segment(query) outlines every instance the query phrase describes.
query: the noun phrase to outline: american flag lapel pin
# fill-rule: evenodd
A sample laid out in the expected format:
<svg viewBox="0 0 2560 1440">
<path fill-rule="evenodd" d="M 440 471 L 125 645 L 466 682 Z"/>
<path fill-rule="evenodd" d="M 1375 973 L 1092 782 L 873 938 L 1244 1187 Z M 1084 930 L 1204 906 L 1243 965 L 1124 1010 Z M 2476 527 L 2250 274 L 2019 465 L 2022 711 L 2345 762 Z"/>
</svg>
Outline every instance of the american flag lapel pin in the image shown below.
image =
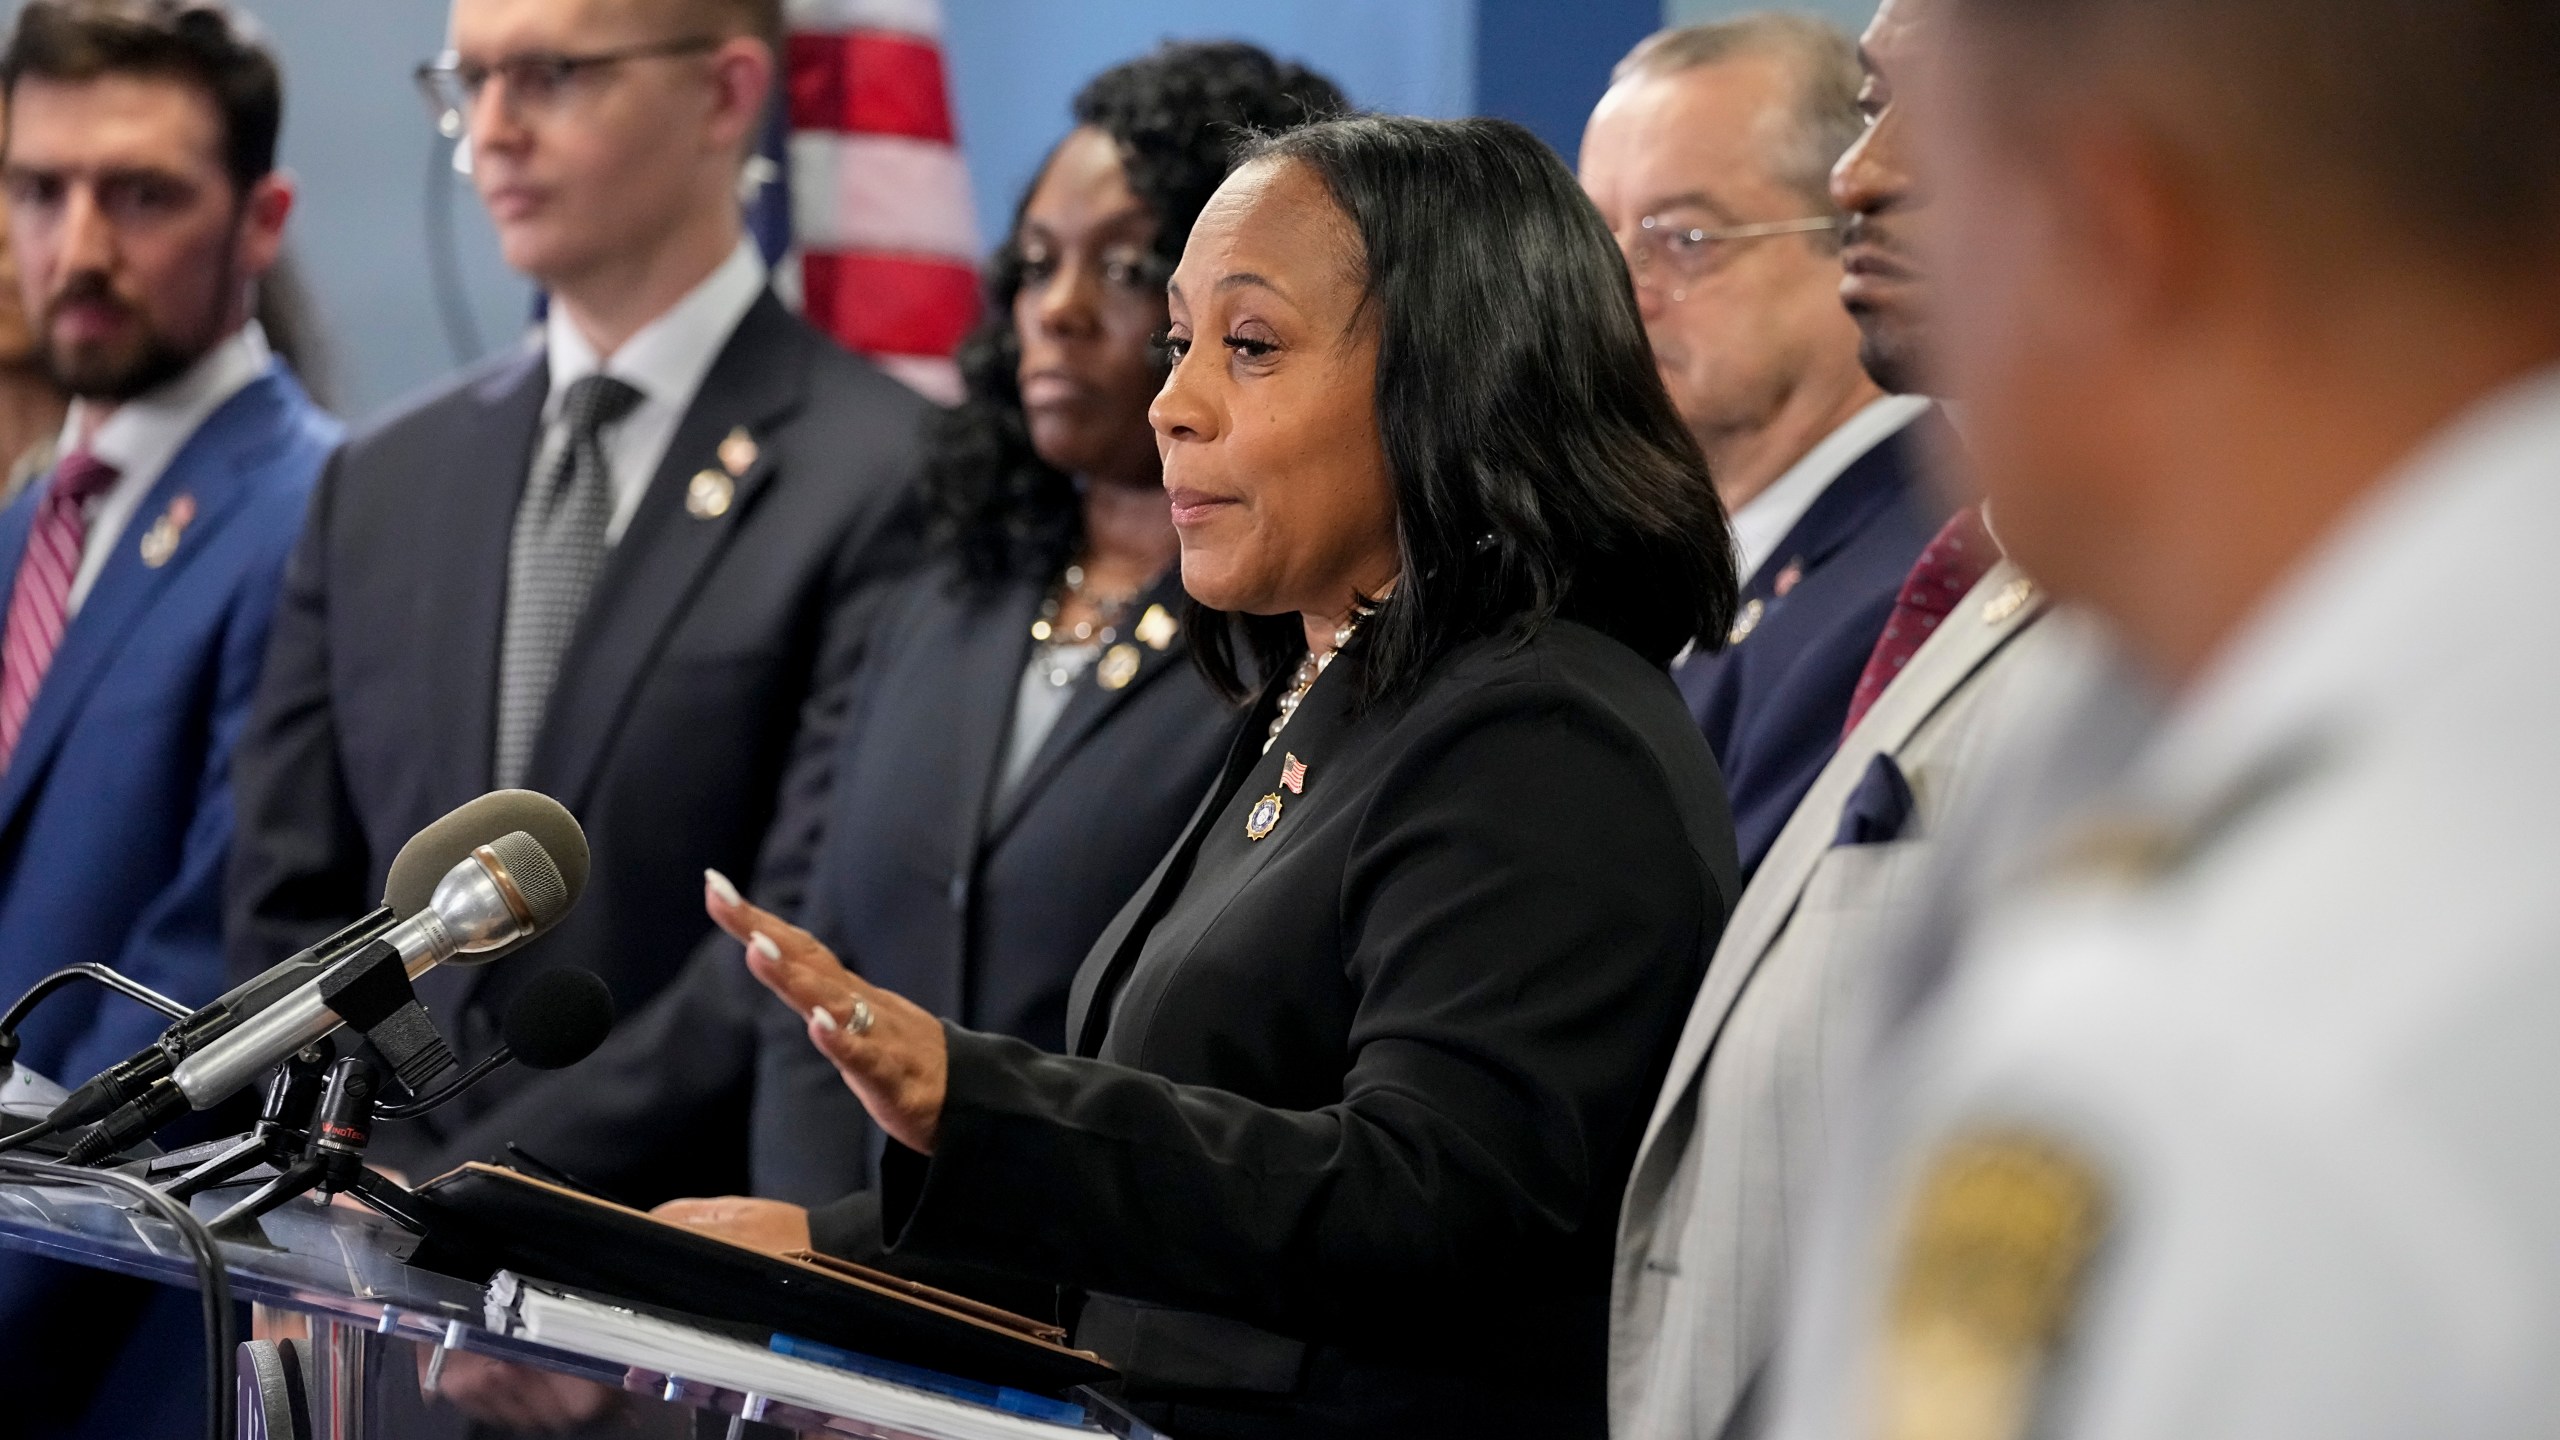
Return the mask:
<svg viewBox="0 0 2560 1440">
<path fill-rule="evenodd" d="M 1283 803 L 1280 790 L 1286 790 L 1292 795 L 1302 795 L 1307 773 L 1307 764 L 1293 754 L 1284 752 L 1284 762 L 1279 775 L 1278 788 L 1262 797 L 1250 810 L 1246 823 L 1247 839 L 1257 842 L 1272 833 L 1282 813 Z"/>
</svg>

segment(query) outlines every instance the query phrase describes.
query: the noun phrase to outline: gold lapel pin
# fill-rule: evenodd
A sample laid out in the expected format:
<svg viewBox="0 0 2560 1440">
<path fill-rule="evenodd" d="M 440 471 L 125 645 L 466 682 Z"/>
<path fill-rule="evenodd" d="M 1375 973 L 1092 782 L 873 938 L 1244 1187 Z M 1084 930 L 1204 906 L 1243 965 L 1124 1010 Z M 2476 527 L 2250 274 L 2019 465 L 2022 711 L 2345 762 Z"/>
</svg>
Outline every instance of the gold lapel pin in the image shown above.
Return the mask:
<svg viewBox="0 0 2560 1440">
<path fill-rule="evenodd" d="M 148 529 L 140 543 L 140 556 L 145 566 L 156 569 L 166 565 L 176 552 L 185 530 L 195 516 L 196 506 L 190 494 L 180 493 Z"/>
<path fill-rule="evenodd" d="M 1984 605 L 1981 617 L 1986 624 L 1999 625 L 2015 617 L 2036 597 L 2036 587 L 2032 581 L 2024 577 L 2013 579 Z"/>
<path fill-rule="evenodd" d="M 1275 827 L 1282 811 L 1282 799 L 1276 791 L 1265 795 L 1253 806 L 1247 817 L 1245 829 L 1249 841 L 1258 841 L 1267 837 Z"/>
<path fill-rule="evenodd" d="M 687 485 L 685 500 L 687 512 L 695 518 L 706 520 L 718 518 L 729 510 L 734 499 L 735 485 L 731 476 L 717 469 L 705 468 L 694 475 Z"/>
<path fill-rule="evenodd" d="M 1140 667 L 1140 654 L 1135 646 L 1121 642 L 1110 647 L 1097 663 L 1096 676 L 1098 683 L 1105 689 L 1115 691 L 1125 688 L 1134 678 Z"/>
<path fill-rule="evenodd" d="M 1748 638 L 1756 628 L 1763 616 L 1766 607 L 1760 599 L 1754 598 L 1746 603 L 1737 615 L 1728 634 L 1728 645 L 1738 645 Z"/>
<path fill-rule="evenodd" d="M 732 479 L 742 477 L 755 463 L 759 454 L 759 447 L 744 426 L 734 428 L 718 446 L 717 457 Z"/>
<path fill-rule="evenodd" d="M 1132 631 L 1135 638 L 1157 652 L 1165 651 L 1178 633 L 1178 623 L 1162 604 L 1151 604 Z"/>
</svg>

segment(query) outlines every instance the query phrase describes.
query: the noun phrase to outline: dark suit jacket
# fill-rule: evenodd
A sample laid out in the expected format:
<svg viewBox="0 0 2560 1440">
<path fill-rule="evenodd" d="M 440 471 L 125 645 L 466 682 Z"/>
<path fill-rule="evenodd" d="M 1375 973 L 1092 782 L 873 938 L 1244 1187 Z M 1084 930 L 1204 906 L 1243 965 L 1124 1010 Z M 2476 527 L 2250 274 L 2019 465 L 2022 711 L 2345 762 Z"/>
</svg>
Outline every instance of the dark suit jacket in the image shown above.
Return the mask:
<svg viewBox="0 0 2560 1440">
<path fill-rule="evenodd" d="M 1745 638 L 1716 653 L 1694 654 L 1673 673 L 1716 757 L 1730 790 L 1743 875 L 1750 877 L 1839 743 L 1854 690 L 1908 571 L 1954 507 L 1931 488 L 1922 472 L 1922 437 L 1935 416 L 1923 416 L 1855 461 L 1816 500 L 1745 587 L 1743 605 L 1759 604 L 1760 616 Z M 1796 577 L 1782 596 L 1778 582 L 1792 570 Z"/>
<path fill-rule="evenodd" d="M 1342 675 L 1318 686 L 1268 754 L 1259 748 L 1277 693 L 1249 716 L 1210 800 L 1079 971 L 1067 1025 L 1072 1058 L 951 1026 L 949 1090 L 932 1159 L 891 1147 L 878 1203 L 893 1257 L 969 1259 L 1090 1291 L 1076 1334 L 1122 1367 L 1157 1422 L 1178 1434 L 1600 1435 L 1606 1277 L 1620 1190 L 1678 1027 L 1737 889 L 1722 791 L 1711 759 L 1663 672 L 1600 633 L 1558 620 L 1524 645 L 1478 641 L 1440 662 L 1411 701 L 1351 714 Z M 1248 838 L 1248 815 L 1272 796 L 1281 808 L 1265 839 Z M 1306 762 L 1301 794 L 1283 787 L 1290 757 Z"/>
<path fill-rule="evenodd" d="M 1124 689 L 1106 689 L 1088 669 L 1022 782 L 998 803 L 995 792 L 1043 586 L 966 584 L 944 563 L 915 576 L 891 608 L 854 684 L 853 712 L 823 774 L 799 773 L 792 786 L 822 789 L 821 827 L 771 837 L 759 897 L 798 919 L 864 975 L 965 1026 L 1060 1050 L 1069 982 L 1092 943 L 1178 835 L 1226 754 L 1235 713 L 1192 667 L 1181 635 L 1160 652 L 1140 645 L 1141 667 Z M 506 1142 L 633 1203 L 742 1191 L 811 1205 L 871 1184 L 875 1146 L 867 1117 L 792 1012 L 747 974 L 735 943 L 713 936 L 679 979 L 580 1066 L 534 1084 L 468 1129 L 446 1158 L 506 1160 Z M 1145 600 L 1180 614 L 1179 583 L 1169 580 Z"/>
<path fill-rule="evenodd" d="M 583 900 L 558 928 L 519 955 L 482 967 L 445 966 L 420 980 L 420 991 L 465 1060 L 492 1047 L 505 997 L 544 965 L 580 964 L 602 974 L 627 1012 L 670 981 L 709 927 L 698 898 L 706 865 L 749 881 L 806 708 L 850 673 L 879 580 L 910 557 L 904 517 L 924 401 L 793 318 L 769 294 L 757 300 L 715 361 L 593 591 L 540 729 L 525 785 L 560 798 L 585 826 L 593 863 Z M 228 886 L 232 960 L 243 975 L 377 904 L 390 859 L 414 831 L 491 786 L 499 643 L 512 521 L 533 453 L 549 380 L 542 354 L 522 351 L 490 362 L 348 443 L 324 476 L 290 573 L 252 723 L 236 765 L 242 830 Z M 723 515 L 688 514 L 684 491 L 734 427 L 745 427 L 758 447 Z M 492 1103 L 522 1077 L 505 1073 L 431 1117 L 377 1135 L 376 1153 L 409 1161 L 437 1130 Z"/>
</svg>

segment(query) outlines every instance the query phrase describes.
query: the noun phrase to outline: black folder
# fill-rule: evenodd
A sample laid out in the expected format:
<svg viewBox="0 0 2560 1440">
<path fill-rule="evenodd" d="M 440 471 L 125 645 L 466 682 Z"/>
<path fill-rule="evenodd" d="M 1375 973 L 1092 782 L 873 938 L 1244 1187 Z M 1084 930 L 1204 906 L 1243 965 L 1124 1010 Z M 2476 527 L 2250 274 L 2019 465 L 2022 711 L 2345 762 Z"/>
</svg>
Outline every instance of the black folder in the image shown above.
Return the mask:
<svg viewBox="0 0 2560 1440">
<path fill-rule="evenodd" d="M 415 1191 L 430 1241 L 414 1262 L 483 1280 L 497 1269 L 720 1323 L 721 1328 L 781 1333 L 985 1383 L 1053 1393 L 1115 1377 L 1096 1355 L 1068 1348 L 1058 1328 L 863 1266 L 820 1256 L 780 1258 L 502 1167 L 473 1163 L 437 1177 Z"/>
</svg>

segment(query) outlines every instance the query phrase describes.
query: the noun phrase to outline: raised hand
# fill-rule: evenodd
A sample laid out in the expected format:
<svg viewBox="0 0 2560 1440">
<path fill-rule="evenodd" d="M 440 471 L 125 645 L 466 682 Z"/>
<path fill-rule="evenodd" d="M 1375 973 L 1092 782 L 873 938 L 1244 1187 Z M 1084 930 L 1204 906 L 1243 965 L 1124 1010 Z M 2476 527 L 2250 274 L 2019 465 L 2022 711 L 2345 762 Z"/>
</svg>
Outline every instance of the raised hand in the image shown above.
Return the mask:
<svg viewBox="0 0 2560 1440">
<path fill-rule="evenodd" d="M 919 1153 L 932 1154 L 947 1088 L 948 1048 L 941 1022 L 930 1012 L 851 973 L 816 937 L 745 901 L 731 883 L 717 871 L 706 871 L 705 910 L 720 928 L 746 945 L 746 963 L 751 973 L 805 1020 L 811 1042 L 832 1062 L 865 1109 L 891 1138 Z"/>
</svg>

